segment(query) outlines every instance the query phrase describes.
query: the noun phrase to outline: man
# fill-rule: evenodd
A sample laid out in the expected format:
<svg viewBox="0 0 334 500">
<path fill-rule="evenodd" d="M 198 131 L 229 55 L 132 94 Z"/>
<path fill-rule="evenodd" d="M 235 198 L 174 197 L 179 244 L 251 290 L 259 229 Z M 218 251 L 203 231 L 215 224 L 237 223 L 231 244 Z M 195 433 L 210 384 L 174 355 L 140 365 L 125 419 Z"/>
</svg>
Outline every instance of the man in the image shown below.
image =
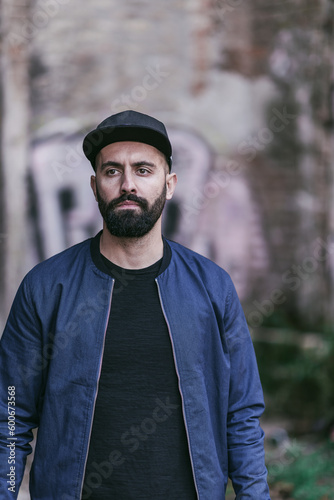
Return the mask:
<svg viewBox="0 0 334 500">
<path fill-rule="evenodd" d="M 15 298 L 1 342 L 1 500 L 16 498 L 32 436 L 31 428 L 39 427 L 30 483 L 32 500 L 106 500 L 110 499 L 219 500 L 224 499 L 228 476 L 232 479 L 237 499 L 269 500 L 264 461 L 263 434 L 258 422 L 264 405 L 254 352 L 244 316 L 232 282 L 227 273 L 206 258 L 161 237 L 161 216 L 165 201 L 172 198 L 177 179 L 171 168 L 171 146 L 164 124 L 151 117 L 131 110 L 108 117 L 84 138 L 84 152 L 94 169 L 91 186 L 103 218 L 103 230 L 95 237 L 75 246 L 36 266 L 24 279 Z"/>
</svg>

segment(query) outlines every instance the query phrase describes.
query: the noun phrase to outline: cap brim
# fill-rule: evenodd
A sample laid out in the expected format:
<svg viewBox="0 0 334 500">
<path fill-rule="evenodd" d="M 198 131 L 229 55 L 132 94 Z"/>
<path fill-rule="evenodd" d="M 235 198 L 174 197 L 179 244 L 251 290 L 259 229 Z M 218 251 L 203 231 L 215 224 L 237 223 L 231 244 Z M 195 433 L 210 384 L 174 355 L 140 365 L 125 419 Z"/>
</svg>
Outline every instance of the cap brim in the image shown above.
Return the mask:
<svg viewBox="0 0 334 500">
<path fill-rule="evenodd" d="M 83 147 L 84 153 L 94 168 L 97 154 L 106 146 L 115 142 L 130 141 L 138 141 L 153 146 L 164 154 L 169 164 L 170 162 L 172 152 L 169 140 L 162 134 L 150 128 L 144 127 L 123 126 L 119 125 L 115 127 L 104 127 L 98 128 L 87 134 L 83 142 Z"/>
</svg>

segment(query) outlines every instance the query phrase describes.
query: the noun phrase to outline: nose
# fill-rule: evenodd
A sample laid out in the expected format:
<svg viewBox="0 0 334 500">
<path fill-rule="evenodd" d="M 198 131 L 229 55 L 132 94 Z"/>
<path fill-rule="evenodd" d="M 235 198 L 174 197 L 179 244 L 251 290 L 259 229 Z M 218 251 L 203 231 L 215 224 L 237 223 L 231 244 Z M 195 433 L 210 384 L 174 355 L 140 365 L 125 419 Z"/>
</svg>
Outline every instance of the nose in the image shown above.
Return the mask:
<svg viewBox="0 0 334 500">
<path fill-rule="evenodd" d="M 134 180 L 132 171 L 130 170 L 125 169 L 122 175 L 121 184 L 121 191 L 123 194 L 126 193 L 135 193 L 136 191 L 136 186 Z"/>
</svg>

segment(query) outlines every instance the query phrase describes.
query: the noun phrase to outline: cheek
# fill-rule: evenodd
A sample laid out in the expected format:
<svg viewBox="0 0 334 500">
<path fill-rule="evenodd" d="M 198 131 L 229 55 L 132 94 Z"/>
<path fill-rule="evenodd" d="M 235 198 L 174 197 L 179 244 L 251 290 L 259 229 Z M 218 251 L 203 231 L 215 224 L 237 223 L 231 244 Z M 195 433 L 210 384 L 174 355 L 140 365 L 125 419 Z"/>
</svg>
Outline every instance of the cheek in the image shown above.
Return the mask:
<svg viewBox="0 0 334 500">
<path fill-rule="evenodd" d="M 117 189 L 117 183 L 115 180 L 112 182 L 108 179 L 101 179 L 97 185 L 98 190 L 99 194 L 103 197 L 107 197 L 107 198 L 114 194 Z"/>
<path fill-rule="evenodd" d="M 153 188 L 155 189 L 151 191 L 150 197 L 151 201 L 153 201 L 163 196 L 165 197 L 166 195 L 166 189 L 165 184 L 163 184 L 159 183 L 158 185 Z"/>
</svg>

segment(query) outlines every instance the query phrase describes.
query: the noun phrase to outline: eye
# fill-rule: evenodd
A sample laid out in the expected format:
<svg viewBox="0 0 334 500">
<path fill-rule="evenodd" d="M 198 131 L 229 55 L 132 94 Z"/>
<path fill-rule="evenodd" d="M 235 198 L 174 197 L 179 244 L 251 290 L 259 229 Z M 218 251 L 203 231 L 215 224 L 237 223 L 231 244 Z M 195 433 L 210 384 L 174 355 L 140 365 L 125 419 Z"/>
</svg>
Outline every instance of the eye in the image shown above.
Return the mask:
<svg viewBox="0 0 334 500">
<path fill-rule="evenodd" d="M 106 170 L 106 174 L 112 176 L 116 174 L 117 172 L 118 171 L 114 168 L 109 168 L 111 169 Z"/>
<path fill-rule="evenodd" d="M 149 173 L 149 170 L 148 169 L 144 167 L 140 167 L 140 169 L 139 167 L 137 171 L 140 175 L 144 175 Z"/>
</svg>

